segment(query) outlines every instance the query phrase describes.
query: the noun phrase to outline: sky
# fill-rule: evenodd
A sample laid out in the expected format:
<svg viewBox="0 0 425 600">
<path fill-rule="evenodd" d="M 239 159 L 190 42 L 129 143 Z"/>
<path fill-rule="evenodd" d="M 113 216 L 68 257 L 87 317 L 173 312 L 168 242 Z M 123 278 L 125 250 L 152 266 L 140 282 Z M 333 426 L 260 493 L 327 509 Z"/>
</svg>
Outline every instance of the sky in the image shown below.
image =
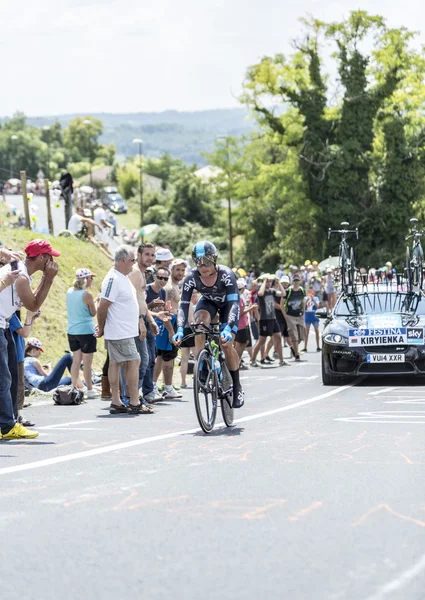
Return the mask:
<svg viewBox="0 0 425 600">
<path fill-rule="evenodd" d="M 425 3 L 419 0 L 369 0 L 362 5 L 355 1 L 291 0 L 55 0 L 0 0 L 2 75 L 2 91 L 0 97 L 0 116 L 10 116 L 19 109 L 29 116 L 40 116 L 76 113 L 85 114 L 104 112 L 159 112 L 165 110 L 193 111 L 241 106 L 238 100 L 247 68 L 267 55 L 291 52 L 290 41 L 300 36 L 301 28 L 298 19 L 309 14 L 327 21 L 339 20 L 358 8 L 384 16 L 391 27 L 405 27 L 415 30 L 423 26 L 417 41 L 425 45 Z"/>
</svg>

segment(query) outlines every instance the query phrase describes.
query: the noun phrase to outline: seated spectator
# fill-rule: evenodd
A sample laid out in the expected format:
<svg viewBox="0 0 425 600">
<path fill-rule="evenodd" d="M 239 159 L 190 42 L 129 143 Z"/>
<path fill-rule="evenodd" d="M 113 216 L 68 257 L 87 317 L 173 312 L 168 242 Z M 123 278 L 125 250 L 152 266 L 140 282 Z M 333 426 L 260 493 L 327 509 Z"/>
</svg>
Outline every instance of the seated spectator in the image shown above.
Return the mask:
<svg viewBox="0 0 425 600">
<path fill-rule="evenodd" d="M 96 309 L 93 297 L 88 290 L 91 286 L 95 275 L 87 268 L 81 268 L 76 271 L 76 278 L 74 282 L 73 287 L 68 289 L 66 297 L 66 304 L 68 320 L 68 325 L 67 330 L 69 346 L 73 354 L 73 365 L 71 369 L 72 384 L 77 388 L 80 377 L 80 367 L 82 361 L 83 363 L 84 382 L 87 388 L 87 399 L 94 398 L 97 394 L 92 386 L 92 367 L 93 355 L 97 348 L 97 339 L 95 336 L 95 326 L 94 317 L 96 314 Z"/>
<path fill-rule="evenodd" d="M 74 235 L 77 237 L 84 237 L 85 235 L 89 238 L 92 238 L 94 235 L 94 228 L 96 227 L 102 232 L 102 228 L 94 220 L 85 215 L 84 208 L 80 206 L 76 208 L 76 213 L 72 215 L 68 223 L 67 229 Z"/>
<path fill-rule="evenodd" d="M 60 359 L 56 366 L 52 369 L 50 363 L 42 365 L 39 359 L 41 352 L 44 352 L 41 341 L 36 338 L 28 338 L 25 351 L 24 368 L 25 378 L 32 387 L 40 390 L 46 392 L 50 391 L 61 385 L 71 385 L 71 377 L 62 377 L 66 369 L 71 373 L 72 361 L 72 355 L 68 352 Z M 80 380 L 78 387 L 81 388 L 83 387 Z"/>
</svg>

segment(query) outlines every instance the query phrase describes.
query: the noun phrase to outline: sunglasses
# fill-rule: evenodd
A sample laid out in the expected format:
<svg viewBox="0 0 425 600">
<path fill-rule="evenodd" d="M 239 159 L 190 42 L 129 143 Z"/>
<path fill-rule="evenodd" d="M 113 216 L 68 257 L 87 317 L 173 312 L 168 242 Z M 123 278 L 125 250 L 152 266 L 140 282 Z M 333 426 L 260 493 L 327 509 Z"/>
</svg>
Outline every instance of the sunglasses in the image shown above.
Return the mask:
<svg viewBox="0 0 425 600">
<path fill-rule="evenodd" d="M 156 276 L 157 279 L 163 281 L 168 281 L 169 279 L 169 277 L 166 277 Z"/>
<path fill-rule="evenodd" d="M 126 259 L 133 263 L 136 263 L 137 261 L 137 259 L 135 258 L 131 259 Z"/>
</svg>

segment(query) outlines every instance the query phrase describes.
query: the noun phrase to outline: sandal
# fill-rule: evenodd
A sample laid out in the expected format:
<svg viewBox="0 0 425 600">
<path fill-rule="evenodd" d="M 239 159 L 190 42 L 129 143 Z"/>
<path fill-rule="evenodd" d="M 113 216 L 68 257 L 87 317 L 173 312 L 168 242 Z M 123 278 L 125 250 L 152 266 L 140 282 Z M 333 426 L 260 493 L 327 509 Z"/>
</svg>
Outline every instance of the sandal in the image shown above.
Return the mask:
<svg viewBox="0 0 425 600">
<path fill-rule="evenodd" d="M 109 413 L 112 414 L 127 414 L 127 407 L 124 405 L 120 405 L 112 404 L 112 402 L 109 409 Z"/>
<path fill-rule="evenodd" d="M 28 420 L 23 419 L 23 418 L 24 417 L 20 416 L 18 417 L 18 421 L 22 426 L 27 427 L 32 427 L 36 424 L 35 423 Z"/>
<path fill-rule="evenodd" d="M 131 405 L 130 403 L 126 411 L 130 414 L 153 414 L 154 412 L 152 408 L 152 407 L 142 403 L 137 404 L 139 405 Z"/>
</svg>

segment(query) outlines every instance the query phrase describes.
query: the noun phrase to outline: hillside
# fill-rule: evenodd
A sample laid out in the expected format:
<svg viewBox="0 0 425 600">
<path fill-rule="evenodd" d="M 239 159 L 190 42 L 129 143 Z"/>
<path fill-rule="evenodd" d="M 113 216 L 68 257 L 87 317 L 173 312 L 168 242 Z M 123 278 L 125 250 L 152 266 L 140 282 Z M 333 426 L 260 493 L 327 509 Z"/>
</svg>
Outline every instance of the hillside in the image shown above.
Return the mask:
<svg viewBox="0 0 425 600">
<path fill-rule="evenodd" d="M 66 291 L 73 283 L 76 268 L 87 267 L 97 274 L 92 287 L 94 297 L 98 295 L 103 278 L 111 266 L 111 262 L 98 251 L 95 246 L 75 239 L 42 235 L 29 231 L 0 227 L 0 238 L 4 245 L 17 250 L 23 250 L 27 242 L 38 237 L 42 237 L 49 240 L 62 254 L 57 260 L 60 266 L 58 274 L 54 281 L 47 299 L 41 308 L 41 315 L 34 324 L 32 335 L 42 340 L 45 350 L 43 358 L 46 362 L 51 361 L 55 364 L 63 354 L 65 350 L 69 349 L 66 332 L 67 322 L 65 303 Z M 98 351 L 95 355 L 94 368 L 99 371 L 102 367 L 106 354 L 103 347 L 103 339 L 98 341 Z M 33 290 L 36 287 L 41 277 L 41 273 L 36 273 L 33 279 Z"/>
<path fill-rule="evenodd" d="M 115 114 L 105 113 L 99 113 L 90 115 L 103 121 L 104 132 L 100 139 L 102 143 L 114 143 L 119 156 L 129 156 L 137 153 L 137 146 L 131 142 L 136 136 L 144 140 L 143 153 L 154 158 L 166 152 L 189 163 L 205 164 L 205 160 L 200 153 L 212 150 L 216 136 L 221 134 L 239 136 L 247 134 L 254 129 L 255 123 L 244 108 L 190 112 L 167 111 L 156 113 Z M 82 115 L 73 114 L 43 117 L 31 117 L 27 119 L 28 123 L 38 127 L 54 123 L 57 119 L 64 127 L 71 119 Z"/>
</svg>

